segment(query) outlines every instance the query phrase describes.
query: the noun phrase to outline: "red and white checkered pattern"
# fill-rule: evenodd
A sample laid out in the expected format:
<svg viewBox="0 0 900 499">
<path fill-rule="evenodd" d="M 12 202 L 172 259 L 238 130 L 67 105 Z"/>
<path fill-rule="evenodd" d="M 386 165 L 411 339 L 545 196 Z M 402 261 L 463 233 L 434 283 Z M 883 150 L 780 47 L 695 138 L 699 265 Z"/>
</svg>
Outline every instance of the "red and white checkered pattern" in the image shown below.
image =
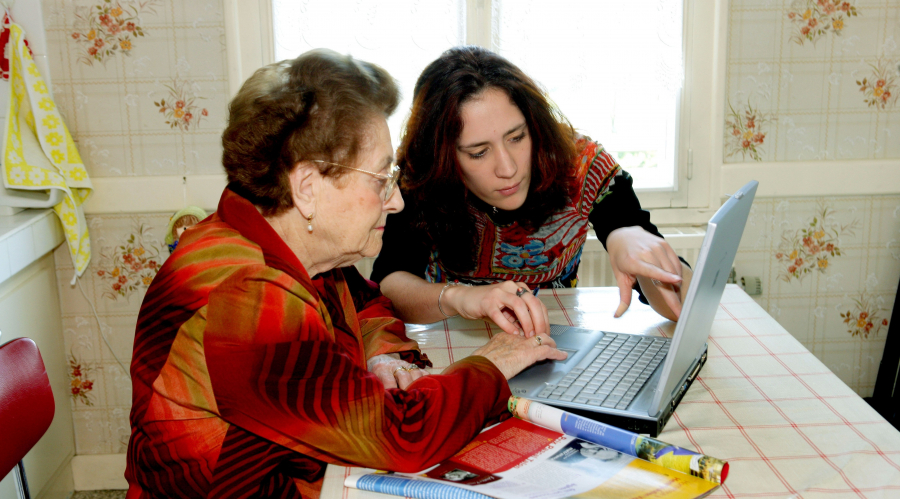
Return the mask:
<svg viewBox="0 0 900 499">
<path fill-rule="evenodd" d="M 708 361 L 658 439 L 729 461 L 731 468 L 727 483 L 708 497 L 896 498 L 900 496 L 900 434 L 739 288 L 728 284 L 710 333 Z M 630 310 L 620 320 L 612 317 L 619 300 L 617 288 L 583 288 L 559 290 L 542 290 L 539 296 L 548 309 L 551 322 L 612 331 L 671 336 L 676 326 L 634 299 Z M 428 325 L 408 325 L 408 333 L 433 360 L 436 373 L 474 350 L 501 329 L 491 323 L 455 318 Z M 384 495 L 343 488 L 342 483 L 350 469 L 329 465 L 322 494 L 323 498 L 378 498 Z"/>
</svg>

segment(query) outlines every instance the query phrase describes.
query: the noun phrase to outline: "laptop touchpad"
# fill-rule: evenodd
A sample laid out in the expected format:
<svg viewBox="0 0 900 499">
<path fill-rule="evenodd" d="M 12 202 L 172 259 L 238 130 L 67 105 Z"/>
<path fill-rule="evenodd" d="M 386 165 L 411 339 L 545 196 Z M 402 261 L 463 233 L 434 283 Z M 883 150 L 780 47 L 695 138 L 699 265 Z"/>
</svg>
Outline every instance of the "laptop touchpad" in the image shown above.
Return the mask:
<svg viewBox="0 0 900 499">
<path fill-rule="evenodd" d="M 555 360 L 551 361 L 561 364 L 565 364 L 573 360 L 578 352 L 577 350 L 569 348 L 559 347 L 558 346 L 558 350 L 565 352 L 569 356 L 564 360 L 558 360 L 560 361 Z"/>
</svg>

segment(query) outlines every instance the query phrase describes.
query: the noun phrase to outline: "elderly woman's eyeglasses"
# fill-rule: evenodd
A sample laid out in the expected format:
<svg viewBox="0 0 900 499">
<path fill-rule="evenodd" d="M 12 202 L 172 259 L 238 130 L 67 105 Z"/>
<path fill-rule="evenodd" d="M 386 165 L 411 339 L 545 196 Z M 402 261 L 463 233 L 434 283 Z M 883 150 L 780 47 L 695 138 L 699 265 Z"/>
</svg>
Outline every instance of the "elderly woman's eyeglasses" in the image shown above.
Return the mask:
<svg viewBox="0 0 900 499">
<path fill-rule="evenodd" d="M 384 193 L 382 202 L 387 203 L 390 199 L 399 178 L 400 168 L 396 164 L 392 164 L 389 170 L 389 174 L 381 174 L 357 168 L 321 160 L 310 160 L 313 162 L 331 165 L 352 170 L 366 174 L 385 181 Z"/>
</svg>

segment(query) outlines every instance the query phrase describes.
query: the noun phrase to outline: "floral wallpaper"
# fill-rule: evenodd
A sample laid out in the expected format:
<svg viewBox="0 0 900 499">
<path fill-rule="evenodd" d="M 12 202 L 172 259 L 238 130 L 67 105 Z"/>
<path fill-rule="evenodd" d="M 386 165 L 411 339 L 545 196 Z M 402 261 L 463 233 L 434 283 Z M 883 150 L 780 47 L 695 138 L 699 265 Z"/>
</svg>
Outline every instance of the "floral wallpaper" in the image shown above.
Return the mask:
<svg viewBox="0 0 900 499">
<path fill-rule="evenodd" d="M 101 248 L 99 254 L 100 260 L 96 265 L 96 274 L 104 284 L 102 296 L 109 299 L 128 298 L 136 292 L 146 290 L 159 270 L 164 256 L 161 251 L 162 247 L 158 240 L 153 239 L 150 233 L 151 227 L 140 224 L 128 235 L 127 239 L 117 246 Z"/>
<path fill-rule="evenodd" d="M 767 131 L 771 118 L 755 109 L 748 103 L 739 113 L 729 102 L 729 112 L 726 121 L 726 127 L 730 132 L 726 137 L 724 150 L 728 158 L 740 154 L 742 159 L 760 160 L 764 152 L 763 145 L 765 141 Z"/>
<path fill-rule="evenodd" d="M 864 101 L 868 106 L 883 110 L 893 107 L 897 103 L 898 94 L 896 85 L 898 77 L 900 77 L 900 62 L 897 66 L 896 72 L 889 61 L 880 60 L 874 64 L 870 64 L 871 72 L 868 77 L 863 77 L 862 81 L 856 82 L 865 97 Z"/>
<path fill-rule="evenodd" d="M 222 0 L 41 0 L 47 34 L 50 79 L 55 100 L 76 142 L 91 177 L 221 174 L 220 137 L 224 124 L 228 95 Z M 94 252 L 89 269 L 75 287 L 69 286 L 73 267 L 65 252 L 56 251 L 56 259 L 66 341 L 77 454 L 124 454 L 130 432 L 131 383 L 128 373 L 137 314 L 146 289 L 169 254 L 163 240 L 171 212 L 146 214 L 87 216 Z"/>
<path fill-rule="evenodd" d="M 794 279 L 802 280 L 805 275 L 811 272 L 826 273 L 830 263 L 835 257 L 841 256 L 841 237 L 854 235 L 853 231 L 859 224 L 859 220 L 854 218 L 851 222 L 845 225 L 840 225 L 834 221 L 827 205 L 816 208 L 815 214 L 806 226 L 783 233 L 778 252 L 773 256 L 782 265 L 778 278 L 789 283 Z"/>
<path fill-rule="evenodd" d="M 89 406 L 93 406 L 93 401 L 91 395 L 93 388 L 93 382 L 90 375 L 93 369 L 92 366 L 82 363 L 76 358 L 74 354 L 70 354 L 69 359 L 69 376 L 71 380 L 71 393 L 73 400 L 76 404 L 79 402 Z"/>
<path fill-rule="evenodd" d="M 858 0 L 730 0 L 729 5 L 727 62 L 726 67 L 726 101 L 724 162 L 791 161 L 900 158 L 900 108 L 897 103 L 900 68 L 900 0 L 867 1 Z M 765 117 L 765 126 L 755 130 L 747 125 L 749 116 Z"/>
<path fill-rule="evenodd" d="M 825 161 L 900 158 L 900 109 L 896 106 L 900 76 L 900 0 L 870 1 L 856 0 L 733 0 L 729 1 L 724 162 L 785 161 Z M 891 196 L 756 199 L 735 263 L 737 276 L 760 278 L 763 293 L 754 297 L 775 320 L 799 340 L 857 393 L 867 397 L 873 391 L 900 276 L 900 194 Z"/>
<path fill-rule="evenodd" d="M 156 14 L 155 8 L 161 4 L 160 0 L 151 0 L 133 3 L 105 0 L 99 4 L 87 6 L 83 5 L 78 7 L 75 12 L 75 28 L 71 34 L 72 39 L 79 43 L 82 50 L 78 61 L 91 66 L 96 62 L 105 62 L 119 53 L 129 56 L 136 38 L 145 36 L 140 23 L 142 14 Z"/>
<path fill-rule="evenodd" d="M 753 297 L 776 321 L 793 335 L 855 391 L 863 396 L 871 395 L 884 347 L 892 309 L 900 278 L 900 194 L 879 196 L 826 198 L 762 198 L 755 200 L 735 262 L 737 276 L 761 278 L 763 294 Z"/>
<path fill-rule="evenodd" d="M 170 215 L 164 214 L 87 216 L 96 253 L 89 269 L 74 287 L 68 285 L 73 269 L 63 244 L 55 253 L 65 345 L 69 352 L 68 369 L 71 384 L 77 454 L 125 453 L 130 428 L 128 418 L 131 405 L 131 382 L 127 372 L 130 365 L 137 315 L 147 287 L 169 254 L 163 242 Z"/>
<path fill-rule="evenodd" d="M 72 132 L 91 177 L 220 174 L 221 170 L 220 136 L 225 124 L 228 96 L 223 0 L 41 0 L 46 28 L 51 78 L 55 100 Z"/>
<path fill-rule="evenodd" d="M 802 46 L 807 41 L 815 43 L 821 38 L 829 35 L 838 36 L 842 34 L 845 27 L 845 20 L 858 15 L 857 9 L 853 2 L 838 0 L 806 0 L 791 2 L 787 16 L 791 20 L 795 30 L 791 40 Z"/>
</svg>

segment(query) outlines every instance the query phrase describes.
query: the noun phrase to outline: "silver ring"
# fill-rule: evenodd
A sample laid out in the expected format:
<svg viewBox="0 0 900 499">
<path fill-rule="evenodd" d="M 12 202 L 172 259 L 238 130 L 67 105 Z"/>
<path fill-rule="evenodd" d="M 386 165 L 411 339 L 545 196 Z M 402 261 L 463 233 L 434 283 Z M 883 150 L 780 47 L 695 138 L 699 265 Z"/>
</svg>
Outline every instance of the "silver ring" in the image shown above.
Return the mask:
<svg viewBox="0 0 900 499">
<path fill-rule="evenodd" d="M 411 371 L 419 369 L 420 368 L 416 365 L 412 365 L 408 366 L 403 368 L 403 369 L 408 372 Z"/>
<path fill-rule="evenodd" d="M 528 290 L 524 288 L 518 288 L 515 294 L 517 297 L 521 297 L 528 292 Z"/>
<path fill-rule="evenodd" d="M 538 347 L 542 346 L 542 339 L 538 334 L 535 338 Z"/>
<path fill-rule="evenodd" d="M 651 278 L 651 282 L 656 286 L 661 286 L 662 283 L 659 280 Z"/>
</svg>

